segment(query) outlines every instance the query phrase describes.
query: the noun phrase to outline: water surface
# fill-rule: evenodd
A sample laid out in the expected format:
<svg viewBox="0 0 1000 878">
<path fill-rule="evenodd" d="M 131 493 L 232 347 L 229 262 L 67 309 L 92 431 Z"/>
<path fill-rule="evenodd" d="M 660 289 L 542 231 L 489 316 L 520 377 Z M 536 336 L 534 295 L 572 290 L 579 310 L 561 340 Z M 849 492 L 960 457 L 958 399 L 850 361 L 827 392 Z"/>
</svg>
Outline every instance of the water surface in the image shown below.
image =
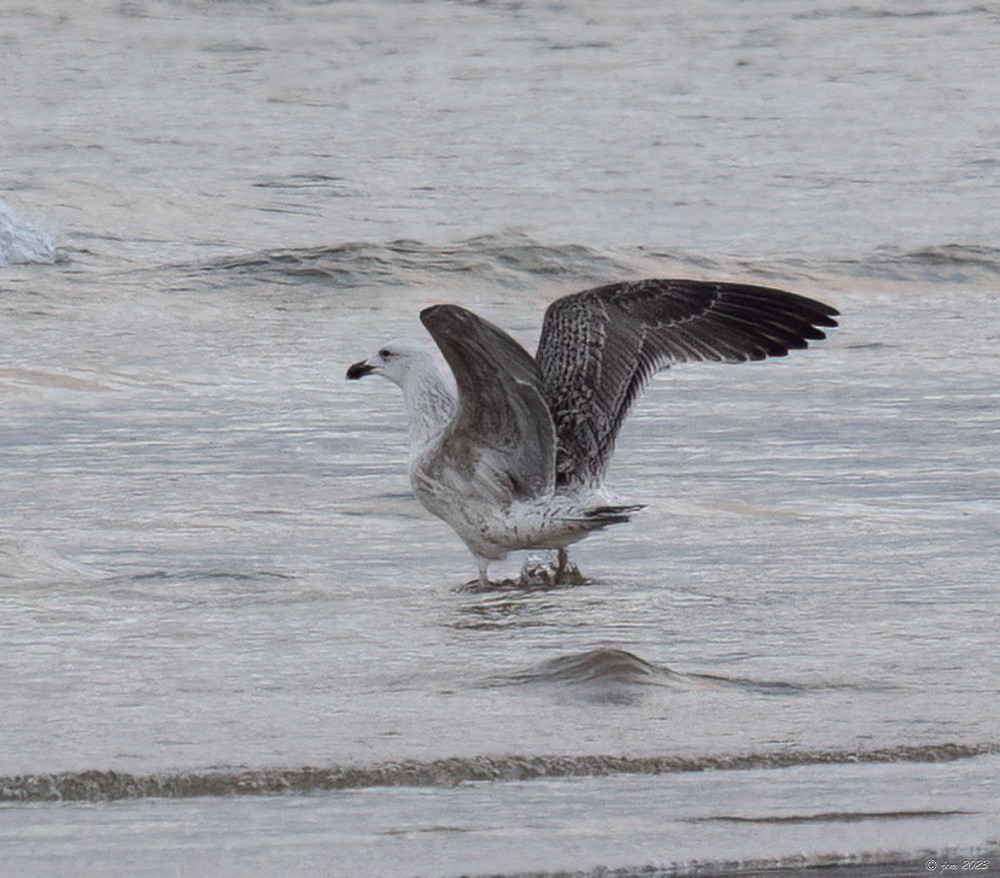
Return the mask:
<svg viewBox="0 0 1000 878">
<path fill-rule="evenodd" d="M 998 211 L 993 71 L 1000 30 L 986 7 L 955 3 L 905 13 L 866 4 L 696 4 L 671 14 L 647 5 L 135 3 L 89 9 L 63 3 L 2 13 L 11 127 L 3 146 L 0 294 L 0 467 L 0 718 L 3 834 L 24 874 L 198 874 L 314 874 L 335 858 L 345 875 L 508 874 L 768 860 L 812 864 L 984 851 L 998 844 L 994 782 L 1000 731 L 996 556 L 1000 538 Z M 681 367 L 657 379 L 624 430 L 610 483 L 647 508 L 629 527 L 610 530 L 574 549 L 588 583 L 557 590 L 458 591 L 476 571 L 462 543 L 409 495 L 401 398 L 388 383 L 344 381 L 344 369 L 395 335 L 419 333 L 418 309 L 439 300 L 466 304 L 533 346 L 546 303 L 590 284 L 646 275 L 731 278 L 780 286 L 829 301 L 843 312 L 842 328 L 812 350 L 761 365 Z"/>
</svg>

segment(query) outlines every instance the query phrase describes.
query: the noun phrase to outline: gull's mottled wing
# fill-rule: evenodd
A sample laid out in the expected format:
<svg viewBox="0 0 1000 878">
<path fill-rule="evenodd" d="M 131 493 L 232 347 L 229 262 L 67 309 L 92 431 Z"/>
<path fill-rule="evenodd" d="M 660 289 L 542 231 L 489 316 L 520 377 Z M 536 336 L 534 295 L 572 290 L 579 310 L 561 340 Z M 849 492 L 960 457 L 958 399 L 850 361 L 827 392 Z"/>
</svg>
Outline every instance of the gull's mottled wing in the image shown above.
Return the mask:
<svg viewBox="0 0 1000 878">
<path fill-rule="evenodd" d="M 532 356 L 504 331 L 467 310 L 455 305 L 434 305 L 422 311 L 420 317 L 454 373 L 458 391 L 458 409 L 441 446 L 438 465 L 443 464 L 457 471 L 481 499 L 491 498 L 500 503 L 536 496 L 553 490 L 555 478 L 555 429 L 542 389 L 540 376 Z"/>
<path fill-rule="evenodd" d="M 733 283 L 654 279 L 605 286 L 566 296 L 552 303 L 546 313 L 536 358 L 557 433 L 557 484 L 563 486 L 595 485 L 603 479 L 620 427 L 634 402 L 654 373 L 675 363 L 698 361 L 736 362 L 784 355 L 826 335 L 817 327 L 836 327 L 836 309 L 817 301 L 776 289 Z"/>
</svg>

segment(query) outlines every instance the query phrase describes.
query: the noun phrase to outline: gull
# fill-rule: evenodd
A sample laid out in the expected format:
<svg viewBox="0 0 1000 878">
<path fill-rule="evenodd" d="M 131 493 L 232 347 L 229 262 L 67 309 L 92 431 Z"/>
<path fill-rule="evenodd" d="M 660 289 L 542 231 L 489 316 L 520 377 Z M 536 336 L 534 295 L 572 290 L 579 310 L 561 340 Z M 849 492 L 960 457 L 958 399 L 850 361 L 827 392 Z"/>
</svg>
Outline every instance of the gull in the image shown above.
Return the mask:
<svg viewBox="0 0 1000 878">
<path fill-rule="evenodd" d="M 409 472 L 413 492 L 424 507 L 452 527 L 476 559 L 479 586 L 489 586 L 488 565 L 519 549 L 557 551 L 554 582 L 562 582 L 570 569 L 567 546 L 612 525 L 627 522 L 642 506 L 621 502 L 605 489 L 604 480 L 622 423 L 654 373 L 676 364 L 695 361 L 739 362 L 783 355 L 826 337 L 820 327 L 836 327 L 836 308 L 787 291 L 747 284 L 676 279 L 647 279 L 606 285 L 558 298 L 547 307 L 535 357 L 504 331 L 458 304 L 436 304 L 421 310 L 420 319 L 451 369 L 454 381 L 449 383 L 427 342 L 405 338 L 388 342 L 374 355 L 349 367 L 347 379 L 378 375 L 401 387 L 409 424 Z"/>
</svg>

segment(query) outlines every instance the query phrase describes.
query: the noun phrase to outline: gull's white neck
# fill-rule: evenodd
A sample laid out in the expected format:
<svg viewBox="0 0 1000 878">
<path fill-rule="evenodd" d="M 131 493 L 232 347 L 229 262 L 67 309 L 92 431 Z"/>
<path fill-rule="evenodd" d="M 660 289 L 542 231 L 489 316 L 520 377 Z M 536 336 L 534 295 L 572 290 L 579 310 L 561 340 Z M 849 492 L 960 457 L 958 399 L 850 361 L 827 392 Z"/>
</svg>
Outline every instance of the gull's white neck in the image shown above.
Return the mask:
<svg viewBox="0 0 1000 878">
<path fill-rule="evenodd" d="M 429 355 L 415 358 L 400 384 L 409 418 L 410 450 L 411 459 L 422 452 L 428 445 L 439 437 L 450 420 L 455 408 L 455 397 L 433 358 Z"/>
</svg>

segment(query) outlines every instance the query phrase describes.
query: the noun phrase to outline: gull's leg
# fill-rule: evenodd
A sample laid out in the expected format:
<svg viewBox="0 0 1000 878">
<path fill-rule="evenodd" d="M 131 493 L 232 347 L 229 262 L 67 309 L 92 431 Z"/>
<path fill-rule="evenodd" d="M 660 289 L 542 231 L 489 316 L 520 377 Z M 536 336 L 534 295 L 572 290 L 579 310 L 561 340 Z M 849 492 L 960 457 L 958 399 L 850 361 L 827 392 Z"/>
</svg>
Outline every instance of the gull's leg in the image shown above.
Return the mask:
<svg viewBox="0 0 1000 878">
<path fill-rule="evenodd" d="M 568 548 L 562 547 L 557 550 L 557 562 L 555 568 L 553 579 L 553 583 L 559 585 L 577 585 L 584 584 L 586 581 L 576 564 L 570 561 L 568 555 Z"/>
<path fill-rule="evenodd" d="M 562 582 L 568 566 L 569 561 L 567 548 L 561 546 L 557 553 L 557 564 L 554 578 L 554 582 L 558 584 Z"/>
<path fill-rule="evenodd" d="M 489 559 L 476 555 L 475 558 L 478 569 L 478 581 L 479 585 L 485 587 L 489 585 L 488 572 Z"/>
<path fill-rule="evenodd" d="M 477 578 L 466 583 L 462 586 L 457 588 L 458 591 L 470 591 L 475 592 L 481 590 L 488 590 L 491 586 L 488 576 L 488 568 L 491 559 L 486 558 L 473 552 L 478 571 Z"/>
</svg>

